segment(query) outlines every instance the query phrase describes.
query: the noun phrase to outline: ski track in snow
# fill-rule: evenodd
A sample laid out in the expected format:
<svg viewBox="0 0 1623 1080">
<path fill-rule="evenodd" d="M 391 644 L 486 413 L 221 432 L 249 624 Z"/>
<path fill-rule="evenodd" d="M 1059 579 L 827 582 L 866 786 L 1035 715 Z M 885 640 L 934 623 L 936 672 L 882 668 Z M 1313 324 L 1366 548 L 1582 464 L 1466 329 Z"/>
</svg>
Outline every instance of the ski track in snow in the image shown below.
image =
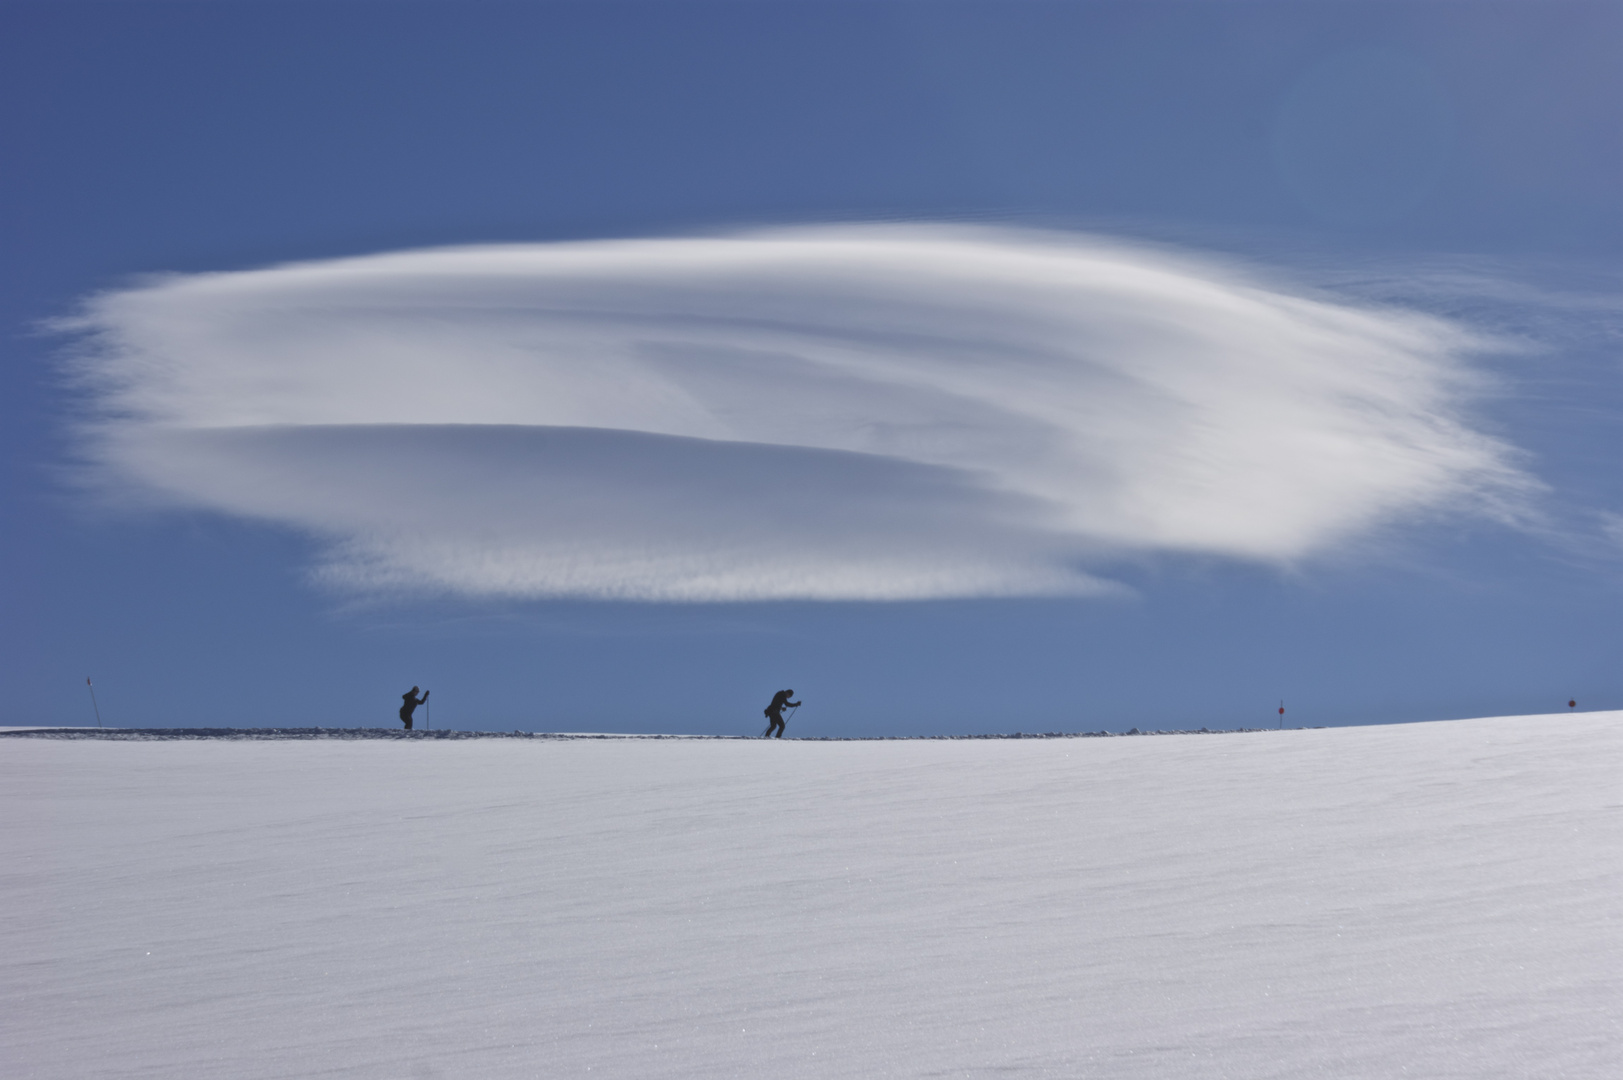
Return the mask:
<svg viewBox="0 0 1623 1080">
<path fill-rule="evenodd" d="M 1191 738 L 822 741 L 658 738 L 174 738 L 106 732 L 19 732 L 0 740 L 0 1074 L 8 1078 L 350 1078 L 669 1077 L 1596 1078 L 1623 1076 L 1623 713 L 1594 713 Z"/>
</svg>

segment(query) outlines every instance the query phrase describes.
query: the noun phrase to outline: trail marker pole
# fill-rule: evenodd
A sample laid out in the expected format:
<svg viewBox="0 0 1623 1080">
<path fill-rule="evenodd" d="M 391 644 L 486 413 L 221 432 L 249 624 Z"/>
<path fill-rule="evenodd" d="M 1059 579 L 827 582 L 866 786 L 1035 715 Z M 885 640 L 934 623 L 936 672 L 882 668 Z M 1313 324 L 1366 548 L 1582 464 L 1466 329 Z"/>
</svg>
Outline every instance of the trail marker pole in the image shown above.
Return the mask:
<svg viewBox="0 0 1623 1080">
<path fill-rule="evenodd" d="M 98 729 L 103 727 L 101 719 L 99 715 L 99 706 L 97 703 L 91 678 L 87 676 L 86 682 L 91 696 L 96 717 Z"/>
<path fill-rule="evenodd" d="M 1279 720 L 1278 730 L 1282 730 L 1283 717 L 1285 712 L 1285 709 L 1283 705 L 1282 699 L 1278 708 Z"/>
</svg>

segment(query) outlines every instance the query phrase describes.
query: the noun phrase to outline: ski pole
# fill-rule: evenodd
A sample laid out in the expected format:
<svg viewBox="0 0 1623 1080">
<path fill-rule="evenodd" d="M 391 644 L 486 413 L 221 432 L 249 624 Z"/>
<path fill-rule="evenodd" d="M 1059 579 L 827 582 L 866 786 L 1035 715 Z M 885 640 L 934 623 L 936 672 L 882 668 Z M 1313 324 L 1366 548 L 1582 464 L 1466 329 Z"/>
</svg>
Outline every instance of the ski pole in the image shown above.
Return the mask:
<svg viewBox="0 0 1623 1080">
<path fill-rule="evenodd" d="M 99 705 L 97 704 L 92 682 L 89 676 L 86 681 L 90 694 L 92 698 L 93 706 L 98 724 L 98 728 L 102 728 L 102 722 L 99 715 Z"/>
</svg>

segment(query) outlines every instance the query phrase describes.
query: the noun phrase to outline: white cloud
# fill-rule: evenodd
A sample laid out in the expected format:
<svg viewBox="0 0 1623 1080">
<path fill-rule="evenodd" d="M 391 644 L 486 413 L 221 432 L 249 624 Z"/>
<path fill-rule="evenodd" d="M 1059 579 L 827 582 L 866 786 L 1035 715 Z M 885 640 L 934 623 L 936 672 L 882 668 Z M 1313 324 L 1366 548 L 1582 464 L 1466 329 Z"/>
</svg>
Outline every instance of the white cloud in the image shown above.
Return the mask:
<svg viewBox="0 0 1623 1080">
<path fill-rule="evenodd" d="M 322 577 L 359 589 L 436 589 L 476 595 L 712 600 L 787 598 L 874 599 L 1075 593 L 1103 587 L 1079 567 L 1114 554 L 1175 551 L 1283 563 L 1323 553 L 1402 517 L 1441 511 L 1501 514 L 1528 485 L 1503 445 L 1471 428 L 1462 413 L 1475 386 L 1462 356 L 1481 343 L 1459 326 L 1419 314 L 1290 294 L 1223 263 L 1084 236 L 940 227 L 823 227 L 719 237 L 424 250 L 242 272 L 174 277 L 92 298 L 72 327 L 87 336 L 82 368 L 99 404 L 87 445 L 105 480 L 171 502 L 297 526 L 330 541 Z"/>
</svg>

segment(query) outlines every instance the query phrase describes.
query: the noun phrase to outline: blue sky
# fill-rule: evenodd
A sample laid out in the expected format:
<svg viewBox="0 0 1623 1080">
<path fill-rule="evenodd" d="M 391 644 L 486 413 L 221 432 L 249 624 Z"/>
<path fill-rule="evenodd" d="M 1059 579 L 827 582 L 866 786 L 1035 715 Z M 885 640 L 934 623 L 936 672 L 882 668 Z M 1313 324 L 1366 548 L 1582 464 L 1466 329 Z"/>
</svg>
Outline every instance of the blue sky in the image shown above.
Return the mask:
<svg viewBox="0 0 1623 1080">
<path fill-rule="evenodd" d="M 112 724 L 388 724 L 406 686 L 434 688 L 437 724 L 508 729 L 751 732 L 771 691 L 793 685 L 808 702 L 793 724 L 804 735 L 1261 725 L 1284 698 L 1291 723 L 1334 724 L 1623 706 L 1620 248 L 1623 242 L 1623 13 L 1612 3 L 661 4 L 0 4 L 0 515 L 2 723 L 88 722 L 87 674 Z"/>
</svg>

